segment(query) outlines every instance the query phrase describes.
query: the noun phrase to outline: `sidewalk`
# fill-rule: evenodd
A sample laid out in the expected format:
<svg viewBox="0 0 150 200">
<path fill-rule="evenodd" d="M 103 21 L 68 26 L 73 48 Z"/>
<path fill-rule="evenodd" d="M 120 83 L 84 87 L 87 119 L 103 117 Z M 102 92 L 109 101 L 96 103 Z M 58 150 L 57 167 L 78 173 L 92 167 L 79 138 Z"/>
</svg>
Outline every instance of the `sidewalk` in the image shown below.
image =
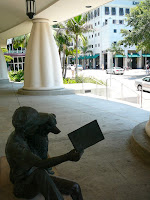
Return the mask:
<svg viewBox="0 0 150 200">
<path fill-rule="evenodd" d="M 149 119 L 149 112 L 129 105 L 124 104 L 103 99 L 97 96 L 92 95 L 88 93 L 84 94 L 76 95 L 38 96 L 25 96 L 16 94 L 17 89 L 21 88 L 23 84 L 7 83 L 0 81 L 0 118 L 1 122 L 0 133 L 0 156 L 5 155 L 5 146 L 8 136 L 13 130 L 11 122 L 14 111 L 20 106 L 31 106 L 41 112 L 48 112 L 56 114 L 58 127 L 62 132 L 58 135 L 49 134 L 49 154 L 52 156 L 60 155 L 69 151 L 73 148 L 68 138 L 67 134 L 93 120 L 97 119 L 100 126 L 105 137 L 105 140 L 87 149 L 84 153 L 80 161 L 76 163 L 72 162 L 67 162 L 57 166 L 57 168 L 61 176 L 78 182 L 81 186 L 84 198 L 84 200 L 150 200 L 150 167 L 146 165 L 138 158 L 133 155 L 129 148 L 129 141 L 133 128 L 138 124 Z"/>
</svg>

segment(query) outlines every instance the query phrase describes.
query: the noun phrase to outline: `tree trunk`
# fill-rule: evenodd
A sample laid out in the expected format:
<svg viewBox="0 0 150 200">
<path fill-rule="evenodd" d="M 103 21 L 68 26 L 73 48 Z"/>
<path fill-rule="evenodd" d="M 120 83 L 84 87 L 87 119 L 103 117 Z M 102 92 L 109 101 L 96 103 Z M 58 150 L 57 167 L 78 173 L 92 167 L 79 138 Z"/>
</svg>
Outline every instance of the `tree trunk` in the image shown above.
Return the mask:
<svg viewBox="0 0 150 200">
<path fill-rule="evenodd" d="M 67 65 L 68 64 L 66 64 L 64 74 L 64 78 L 66 78 L 67 69 Z M 67 63 L 67 55 L 66 57 L 66 63 Z"/>
<path fill-rule="evenodd" d="M 62 74 L 64 77 L 65 65 L 65 48 L 63 51 L 63 67 Z"/>
<path fill-rule="evenodd" d="M 78 62 L 78 35 L 76 35 L 76 76 L 78 76 L 78 66 L 77 68 Z"/>
</svg>

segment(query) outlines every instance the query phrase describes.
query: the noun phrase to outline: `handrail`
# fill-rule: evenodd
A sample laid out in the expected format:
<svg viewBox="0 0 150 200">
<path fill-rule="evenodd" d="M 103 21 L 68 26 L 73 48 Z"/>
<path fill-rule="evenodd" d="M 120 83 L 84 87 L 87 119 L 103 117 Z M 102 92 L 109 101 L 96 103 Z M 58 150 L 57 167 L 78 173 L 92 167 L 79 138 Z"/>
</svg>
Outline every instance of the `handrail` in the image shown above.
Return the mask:
<svg viewBox="0 0 150 200">
<path fill-rule="evenodd" d="M 110 78 L 116 80 L 117 81 L 124 86 L 129 89 L 136 94 L 139 95 L 138 93 L 129 87 L 125 85 L 125 84 L 118 80 L 114 78 Z"/>
<path fill-rule="evenodd" d="M 141 90 L 141 95 L 140 95 L 135 91 L 120 81 L 114 78 L 110 78 L 113 79 L 117 81 L 121 84 L 121 89 L 123 89 L 123 85 L 125 87 L 137 95 L 137 102 L 140 106 L 142 109 L 142 104 L 143 100 L 142 102 L 143 97 L 142 92 L 143 94 L 143 90 Z M 108 78 L 107 80 L 109 80 Z M 121 91 L 122 93 L 122 90 Z M 140 99 L 140 97 L 141 97 L 141 98 Z"/>
<path fill-rule="evenodd" d="M 141 109 L 142 107 L 142 101 L 143 103 L 142 99 L 144 99 L 142 94 L 143 92 L 143 90 L 141 90 L 141 95 L 140 95 L 135 91 L 120 81 L 114 78 L 111 78 L 112 79 L 116 80 L 117 81 L 121 84 L 121 91 L 123 89 L 123 85 L 125 87 L 137 95 L 138 100 L 138 104 L 140 104 Z M 106 99 L 108 99 L 108 81 L 110 78 L 106 79 Z M 96 87 L 97 89 L 97 84 L 98 82 L 101 86 L 102 84 L 102 83 L 93 77 L 91 75 L 90 78 L 94 80 L 95 82 L 96 80 Z M 121 96 L 123 96 L 122 94 Z"/>
</svg>

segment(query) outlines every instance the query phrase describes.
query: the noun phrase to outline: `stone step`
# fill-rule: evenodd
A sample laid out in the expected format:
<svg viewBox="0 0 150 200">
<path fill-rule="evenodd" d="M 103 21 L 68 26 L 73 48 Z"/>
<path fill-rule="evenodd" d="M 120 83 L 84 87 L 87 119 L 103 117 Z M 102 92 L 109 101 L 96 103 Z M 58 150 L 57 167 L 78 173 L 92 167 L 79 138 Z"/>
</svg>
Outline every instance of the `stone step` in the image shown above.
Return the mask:
<svg viewBox="0 0 150 200">
<path fill-rule="evenodd" d="M 145 122 L 143 122 L 134 127 L 134 129 L 133 129 L 131 138 L 130 142 L 130 146 L 133 151 L 137 155 L 146 163 L 150 165 L 150 137 L 146 134 L 145 130 L 145 126 L 147 122 L 146 120 Z"/>
</svg>

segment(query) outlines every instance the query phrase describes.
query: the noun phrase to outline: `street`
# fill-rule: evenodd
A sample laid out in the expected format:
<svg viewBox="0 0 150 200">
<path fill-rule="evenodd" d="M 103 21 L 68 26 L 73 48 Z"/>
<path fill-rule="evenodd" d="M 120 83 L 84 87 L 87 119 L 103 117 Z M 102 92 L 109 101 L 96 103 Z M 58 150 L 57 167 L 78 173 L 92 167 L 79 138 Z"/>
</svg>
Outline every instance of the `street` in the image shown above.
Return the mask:
<svg viewBox="0 0 150 200">
<path fill-rule="evenodd" d="M 89 77 L 93 77 L 100 80 L 104 81 L 106 83 L 107 80 L 107 84 L 111 89 L 112 91 L 110 96 L 108 97 L 120 100 L 121 100 L 132 103 L 139 104 L 139 107 L 141 107 L 147 110 L 150 110 L 150 93 L 145 91 L 141 93 L 141 91 L 137 91 L 137 89 L 135 86 L 135 81 L 136 79 L 140 79 L 146 76 L 146 71 L 142 69 L 125 70 L 124 75 L 120 75 L 106 74 L 106 71 L 104 70 L 97 70 L 91 69 L 93 70 L 85 70 L 79 71 L 79 76 Z M 67 77 L 71 78 L 72 77 L 71 70 L 68 70 L 67 73 Z M 142 95 L 142 100 L 141 98 Z"/>
</svg>

